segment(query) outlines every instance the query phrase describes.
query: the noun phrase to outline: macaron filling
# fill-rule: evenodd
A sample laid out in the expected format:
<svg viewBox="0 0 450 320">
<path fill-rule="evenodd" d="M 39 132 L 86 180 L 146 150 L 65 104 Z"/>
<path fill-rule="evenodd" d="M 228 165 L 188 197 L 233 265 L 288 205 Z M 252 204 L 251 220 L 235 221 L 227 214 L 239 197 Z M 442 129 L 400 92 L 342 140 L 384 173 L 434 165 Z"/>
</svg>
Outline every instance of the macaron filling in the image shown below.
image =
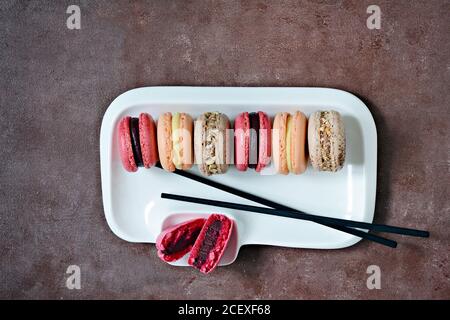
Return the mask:
<svg viewBox="0 0 450 320">
<path fill-rule="evenodd" d="M 171 255 L 179 253 L 184 251 L 185 249 L 194 244 L 197 237 L 200 232 L 201 228 L 194 230 L 186 229 L 181 232 L 182 233 L 177 234 L 175 239 L 170 242 L 168 242 L 168 244 L 165 249 L 160 252 L 164 254 L 165 255 Z"/>
<path fill-rule="evenodd" d="M 323 170 L 330 170 L 333 166 L 331 154 L 331 141 L 332 131 L 331 125 L 327 118 L 329 113 L 330 112 L 324 111 L 320 113 L 320 120 L 319 135 L 320 143 L 321 159 L 320 168 Z"/>
<path fill-rule="evenodd" d="M 259 139 L 260 121 L 258 113 L 253 112 L 249 114 L 250 132 L 249 137 L 250 135 L 249 142 L 249 155 L 248 159 L 249 159 L 248 167 L 254 169 L 256 169 L 258 163 L 259 155 Z"/>
<path fill-rule="evenodd" d="M 200 246 L 198 254 L 196 258 L 193 263 L 193 266 L 199 268 L 205 263 L 209 254 L 214 247 L 219 236 L 222 225 L 221 221 L 216 220 L 209 226 L 206 232 L 201 246 Z"/>
<path fill-rule="evenodd" d="M 139 119 L 137 118 L 130 118 L 130 132 L 132 148 L 133 154 L 136 164 L 138 167 L 142 167 L 143 165 L 142 153 L 141 150 L 139 132 Z"/>
<path fill-rule="evenodd" d="M 291 115 L 288 115 L 287 118 L 287 122 L 286 141 L 286 159 L 289 172 L 292 172 L 292 160 L 291 156 L 292 142 L 292 121 L 293 119 Z"/>
<path fill-rule="evenodd" d="M 172 116 L 172 139 L 173 149 L 172 147 L 173 156 L 172 160 L 174 164 L 177 169 L 182 169 L 182 144 L 180 140 L 181 135 L 180 122 L 180 113 L 174 113 Z"/>
<path fill-rule="evenodd" d="M 195 219 L 178 225 L 165 231 L 158 237 L 156 245 L 158 250 L 158 256 L 164 261 L 169 262 L 178 260 L 190 251 L 198 237 L 206 220 L 204 219 Z"/>
</svg>

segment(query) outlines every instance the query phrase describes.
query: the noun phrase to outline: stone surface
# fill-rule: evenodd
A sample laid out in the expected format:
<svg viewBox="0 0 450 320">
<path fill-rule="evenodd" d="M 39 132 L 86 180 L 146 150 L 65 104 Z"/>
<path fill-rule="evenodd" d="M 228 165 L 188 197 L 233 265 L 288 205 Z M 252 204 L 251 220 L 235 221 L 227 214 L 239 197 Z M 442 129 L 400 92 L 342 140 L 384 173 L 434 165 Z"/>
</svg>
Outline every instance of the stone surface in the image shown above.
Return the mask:
<svg viewBox="0 0 450 320">
<path fill-rule="evenodd" d="M 0 135 L 0 232 L 0 298 L 78 299 L 83 298 L 203 299 L 218 298 L 288 298 L 301 299 L 324 298 L 421 298 L 450 299 L 449 239 L 450 221 L 449 184 L 450 162 L 449 116 L 450 102 L 449 86 L 450 80 L 449 1 L 376 1 L 382 12 L 381 30 L 368 30 L 366 8 L 374 1 L 341 0 L 275 1 L 26 1 L 2 0 L 0 4 Z M 363 98 L 373 114 L 378 128 L 379 150 L 378 191 L 376 209 L 376 222 L 428 229 L 433 234 L 429 240 L 399 237 L 399 248 L 394 250 L 364 241 L 346 250 L 320 251 L 265 247 L 244 247 L 234 264 L 205 277 L 194 269 L 169 267 L 158 259 L 152 245 L 126 243 L 112 234 L 105 221 L 101 199 L 99 156 L 99 133 L 102 116 L 110 102 L 121 93 L 131 88 L 153 85 L 236 86 L 323 86 L 347 90 Z M 67 267 L 72 264 L 80 265 L 82 290 L 68 290 L 65 285 Z M 69 4 L 79 4 L 82 15 L 82 30 L 68 30 L 66 9 Z M 373 264 L 380 266 L 382 273 L 382 290 L 368 290 L 366 268 Z"/>
</svg>

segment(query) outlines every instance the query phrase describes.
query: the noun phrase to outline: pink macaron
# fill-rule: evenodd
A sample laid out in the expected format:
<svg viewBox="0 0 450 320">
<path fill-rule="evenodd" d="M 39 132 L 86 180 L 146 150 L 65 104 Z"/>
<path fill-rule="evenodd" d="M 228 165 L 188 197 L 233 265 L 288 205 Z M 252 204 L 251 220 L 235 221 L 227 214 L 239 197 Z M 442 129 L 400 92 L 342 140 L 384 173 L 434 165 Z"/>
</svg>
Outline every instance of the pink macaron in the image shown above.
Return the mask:
<svg viewBox="0 0 450 320">
<path fill-rule="evenodd" d="M 143 164 L 145 168 L 149 168 L 155 165 L 159 159 L 156 138 L 156 129 L 155 122 L 149 114 L 145 113 L 141 113 L 139 117 L 139 132 L 141 152 L 142 156 Z"/>
<path fill-rule="evenodd" d="M 235 120 L 234 128 L 235 132 L 235 166 L 240 171 L 246 171 L 249 167 L 259 172 L 270 163 L 271 155 L 271 125 L 270 120 L 266 113 L 260 111 L 256 113 L 250 113 L 246 112 L 239 114 Z"/>
<path fill-rule="evenodd" d="M 256 171 L 259 172 L 270 163 L 271 157 L 271 152 L 272 148 L 271 143 L 272 138 L 271 137 L 271 123 L 269 118 L 267 114 L 263 112 L 258 112 L 259 121 L 258 146 L 258 162 L 256 167 Z"/>
<path fill-rule="evenodd" d="M 156 136 L 156 127 L 151 115 L 142 112 L 138 118 L 134 118 L 126 116 L 121 119 L 118 124 L 118 133 L 120 157 L 125 170 L 131 172 L 136 172 L 139 166 L 149 168 L 154 165 L 155 165 L 158 160 L 158 156 Z"/>
<path fill-rule="evenodd" d="M 234 159 L 237 170 L 242 171 L 246 171 L 248 167 L 249 163 L 250 143 L 250 123 L 249 116 L 248 112 L 243 112 L 236 117 L 234 125 L 234 129 L 235 141 L 234 145 L 235 149 L 235 154 L 234 152 L 235 159 Z"/>
<path fill-rule="evenodd" d="M 130 124 L 131 117 L 127 116 L 120 120 L 118 127 L 119 147 L 120 151 L 120 155 L 122 162 L 123 166 L 127 171 L 132 172 L 137 171 L 137 167 L 134 156 L 133 151 L 131 139 Z"/>
</svg>

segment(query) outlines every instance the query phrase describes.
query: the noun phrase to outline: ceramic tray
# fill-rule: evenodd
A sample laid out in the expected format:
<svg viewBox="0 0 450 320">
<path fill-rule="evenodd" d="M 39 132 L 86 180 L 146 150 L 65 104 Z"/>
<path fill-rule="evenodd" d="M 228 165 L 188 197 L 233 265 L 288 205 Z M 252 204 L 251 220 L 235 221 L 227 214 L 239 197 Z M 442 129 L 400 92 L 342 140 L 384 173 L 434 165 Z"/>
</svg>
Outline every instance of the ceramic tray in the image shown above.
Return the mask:
<svg viewBox="0 0 450 320">
<path fill-rule="evenodd" d="M 156 120 L 162 112 L 187 112 L 195 118 L 205 111 L 217 111 L 225 113 L 232 121 L 239 112 L 265 111 L 272 117 L 278 112 L 300 110 L 308 115 L 317 110 L 334 109 L 342 114 L 346 129 L 347 153 L 345 167 L 337 173 L 316 172 L 310 166 L 303 175 L 281 175 L 259 174 L 252 170 L 240 173 L 233 167 L 225 174 L 209 178 L 309 213 L 368 222 L 372 222 L 374 213 L 376 187 L 377 135 L 373 117 L 363 102 L 352 94 L 340 90 L 324 88 L 241 88 L 219 87 L 147 87 L 128 91 L 114 100 L 107 110 L 103 118 L 100 137 L 101 177 L 104 210 L 108 225 L 117 236 L 128 242 L 153 243 L 163 228 L 193 217 L 215 213 L 228 214 L 235 222 L 234 234 L 222 259 L 221 266 L 233 262 L 241 246 L 252 244 L 321 249 L 336 249 L 350 246 L 358 242 L 360 238 L 310 222 L 171 201 L 159 198 L 162 192 L 256 205 L 251 202 L 156 168 L 147 169 L 141 168 L 135 173 L 128 173 L 123 169 L 120 161 L 116 126 L 121 117 L 126 115 L 137 116 L 142 112 L 147 112 Z M 176 265 L 186 265 L 186 259 L 181 259 Z M 198 169 L 194 167 L 190 171 L 200 175 Z"/>
</svg>

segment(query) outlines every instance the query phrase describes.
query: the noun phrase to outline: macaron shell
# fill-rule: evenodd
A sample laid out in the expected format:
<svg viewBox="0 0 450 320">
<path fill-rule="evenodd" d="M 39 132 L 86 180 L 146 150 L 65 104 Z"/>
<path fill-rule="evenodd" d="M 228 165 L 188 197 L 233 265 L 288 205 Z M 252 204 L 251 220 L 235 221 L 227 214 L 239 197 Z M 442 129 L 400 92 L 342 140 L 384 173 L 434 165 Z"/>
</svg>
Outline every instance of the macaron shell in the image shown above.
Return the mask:
<svg viewBox="0 0 450 320">
<path fill-rule="evenodd" d="M 336 111 L 331 110 L 329 113 L 328 118 L 331 124 L 332 130 L 331 146 L 331 150 L 332 166 L 331 171 L 336 172 L 343 168 L 345 162 L 346 152 L 346 143 L 345 130 L 344 123 L 340 114 Z"/>
<path fill-rule="evenodd" d="M 308 157 L 307 156 L 306 145 L 307 123 L 307 119 L 305 115 L 301 112 L 297 110 L 292 117 L 291 130 L 290 134 L 291 144 L 290 152 L 291 166 L 291 172 L 295 174 L 301 174 L 306 170 Z"/>
<path fill-rule="evenodd" d="M 286 142 L 286 159 L 289 172 L 292 172 L 291 149 L 291 145 L 292 137 L 291 131 L 292 133 L 292 116 L 290 115 L 288 115 L 287 123 Z"/>
<path fill-rule="evenodd" d="M 315 170 L 320 170 L 321 158 L 319 129 L 320 127 L 320 112 L 315 112 L 310 115 L 308 123 L 308 144 L 309 154 L 310 160 L 312 165 Z"/>
<path fill-rule="evenodd" d="M 220 173 L 226 173 L 231 162 L 232 153 L 230 141 L 233 137 L 230 133 L 231 124 L 229 118 L 224 114 L 219 114 L 218 122 L 217 127 L 219 131 L 219 138 L 216 142 L 216 150 L 218 151 L 217 156 L 217 163 Z"/>
<path fill-rule="evenodd" d="M 242 171 L 246 171 L 248 167 L 249 159 L 250 128 L 250 124 L 249 115 L 247 111 L 238 115 L 235 120 L 234 127 L 235 142 L 234 146 L 235 150 L 235 165 L 237 170 Z"/>
<path fill-rule="evenodd" d="M 191 168 L 193 164 L 193 157 L 194 159 L 193 150 L 193 120 L 190 115 L 185 113 L 180 113 L 180 128 L 181 132 L 180 136 L 181 142 L 181 151 L 182 169 L 187 170 Z"/>
<path fill-rule="evenodd" d="M 140 143 L 142 156 L 144 167 L 149 168 L 155 165 L 158 160 L 158 152 L 156 134 L 156 130 L 155 123 L 153 119 L 149 114 L 145 113 L 141 113 L 139 117 L 139 129 Z"/>
<path fill-rule="evenodd" d="M 195 162 L 198 166 L 200 171 L 203 175 L 207 175 L 207 174 L 204 163 L 203 162 L 203 143 L 204 139 L 205 131 L 204 129 L 206 120 L 204 115 L 203 113 L 200 117 L 195 120 L 194 125 L 194 152 Z"/>
<path fill-rule="evenodd" d="M 118 133 L 120 154 L 121 160 L 124 167 L 126 171 L 131 172 L 136 172 L 138 168 L 135 161 L 131 141 L 130 126 L 130 122 L 131 118 L 127 116 L 121 119 L 118 125 Z"/>
<path fill-rule="evenodd" d="M 271 125 L 269 117 L 262 111 L 258 112 L 260 124 L 259 137 L 259 142 L 258 163 L 256 169 L 257 172 L 259 172 L 270 163 L 271 157 L 271 151 L 272 147 L 271 140 Z"/>
<path fill-rule="evenodd" d="M 172 141 L 172 117 L 171 113 L 165 113 L 159 117 L 157 128 L 157 136 L 159 155 L 160 163 L 164 169 L 171 172 L 175 171 L 175 166 L 172 161 L 172 150 L 173 146 Z"/>
<path fill-rule="evenodd" d="M 272 142 L 272 152 L 274 165 L 276 172 L 282 174 L 287 175 L 289 172 L 287 164 L 286 153 L 286 141 L 287 123 L 288 113 L 284 112 L 276 114 L 274 121 L 273 127 Z"/>
</svg>

